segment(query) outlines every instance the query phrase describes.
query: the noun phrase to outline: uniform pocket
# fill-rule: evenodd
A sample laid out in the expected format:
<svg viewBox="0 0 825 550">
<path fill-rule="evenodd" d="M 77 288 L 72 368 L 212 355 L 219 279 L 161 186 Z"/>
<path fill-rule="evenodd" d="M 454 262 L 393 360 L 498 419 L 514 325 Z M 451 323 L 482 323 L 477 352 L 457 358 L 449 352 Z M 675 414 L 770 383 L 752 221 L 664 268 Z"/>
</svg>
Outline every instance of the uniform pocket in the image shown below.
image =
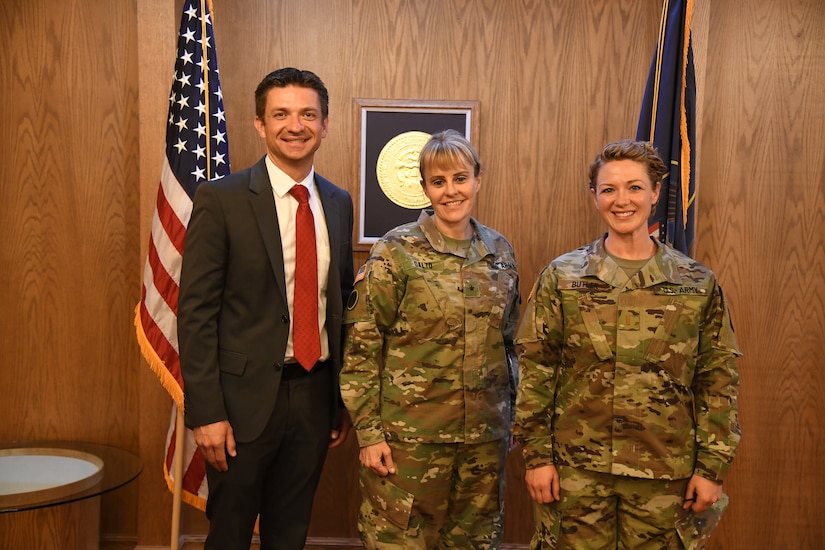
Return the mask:
<svg viewBox="0 0 825 550">
<path fill-rule="evenodd" d="M 359 481 L 363 497 L 361 509 L 361 521 L 370 525 L 372 529 L 379 532 L 389 527 L 387 523 L 403 531 L 408 528 L 410 516 L 414 499 L 413 495 L 395 485 L 388 480 L 377 475 L 367 468 L 362 466 Z"/>
<path fill-rule="evenodd" d="M 660 310 L 647 314 L 645 324 L 654 334 L 644 355 L 644 360 L 661 366 L 675 381 L 683 386 L 689 386 L 693 374 L 689 367 L 692 363 L 698 350 L 698 329 L 695 320 L 699 318 L 697 311 L 705 298 L 693 299 L 686 297 L 670 299 Z"/>
<path fill-rule="evenodd" d="M 436 297 L 435 289 L 431 288 L 431 282 L 429 278 L 435 275 L 423 276 L 419 275 L 408 279 L 403 300 L 399 310 L 399 328 L 408 330 L 413 339 L 419 343 L 425 343 L 442 336 L 449 331 L 448 320 Z"/>
<path fill-rule="evenodd" d="M 490 304 L 488 321 L 491 326 L 496 329 L 500 328 L 501 322 L 509 312 L 508 308 L 513 301 L 516 293 L 517 277 L 513 274 L 506 271 L 498 271 L 494 282 L 495 286 L 494 302 Z M 513 307 L 518 307 L 515 303 Z"/>
<path fill-rule="evenodd" d="M 552 550 L 558 547 L 561 531 L 561 515 L 558 511 L 556 506 L 544 504 L 533 503 L 536 529 L 529 546 L 530 550 Z"/>
<path fill-rule="evenodd" d="M 577 299 L 580 315 L 594 353 L 600 361 L 613 360 L 613 353 L 610 344 L 602 327 L 592 298 L 589 293 L 579 293 Z"/>
<path fill-rule="evenodd" d="M 676 519 L 675 526 L 679 537 L 685 550 L 698 550 L 703 548 L 720 521 L 722 516 L 728 505 L 729 501 L 727 494 L 723 493 L 721 498 L 707 510 L 700 514 L 695 514 L 689 510 L 685 513 Z"/>
</svg>

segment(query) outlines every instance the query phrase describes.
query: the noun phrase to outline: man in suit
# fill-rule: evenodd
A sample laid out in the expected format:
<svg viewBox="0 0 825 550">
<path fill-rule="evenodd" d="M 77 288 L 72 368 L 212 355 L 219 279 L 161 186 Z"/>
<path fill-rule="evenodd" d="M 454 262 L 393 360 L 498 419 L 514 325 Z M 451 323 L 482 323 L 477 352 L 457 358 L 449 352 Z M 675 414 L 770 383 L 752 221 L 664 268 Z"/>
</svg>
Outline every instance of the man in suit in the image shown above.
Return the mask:
<svg viewBox="0 0 825 550">
<path fill-rule="evenodd" d="M 268 74 L 257 87 L 255 127 L 266 145 L 267 156 L 249 168 L 216 181 L 198 186 L 184 249 L 178 312 L 178 330 L 185 395 L 185 420 L 207 462 L 209 534 L 204 549 L 248 549 L 256 519 L 260 515 L 261 548 L 298 550 L 304 547 L 314 495 L 328 449 L 344 441 L 352 423 L 341 402 L 337 379 L 341 365 L 343 304 L 353 285 L 352 247 L 353 207 L 350 195 L 314 172 L 314 156 L 328 130 L 328 93 L 322 81 L 313 73 L 285 67 Z M 315 246 L 314 269 L 300 270 L 306 265 L 300 256 Z M 304 305 L 305 283 L 313 278 L 310 306 Z M 310 207 L 309 228 L 300 221 Z M 311 321 L 302 328 L 300 317 Z"/>
</svg>

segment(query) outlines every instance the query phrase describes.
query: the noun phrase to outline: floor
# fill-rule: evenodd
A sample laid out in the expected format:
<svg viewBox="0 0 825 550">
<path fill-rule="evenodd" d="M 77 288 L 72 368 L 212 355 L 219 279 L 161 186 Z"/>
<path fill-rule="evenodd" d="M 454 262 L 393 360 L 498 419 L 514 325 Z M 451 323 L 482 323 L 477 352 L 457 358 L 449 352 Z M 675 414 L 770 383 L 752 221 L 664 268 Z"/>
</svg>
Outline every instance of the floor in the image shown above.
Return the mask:
<svg viewBox="0 0 825 550">
<path fill-rule="evenodd" d="M 351 539 L 334 539 L 325 538 L 321 539 L 309 539 L 304 550 L 362 550 L 363 546 L 358 541 Z M 101 542 L 100 550 L 134 550 L 136 544 L 123 542 Z M 203 550 L 203 541 L 195 542 L 189 541 L 182 544 L 178 550 Z M 500 550 L 527 550 L 527 545 L 511 544 L 503 544 Z M 249 550 L 259 550 L 259 544 L 253 543 Z"/>
<path fill-rule="evenodd" d="M 310 539 L 303 550 L 363 550 L 363 546 L 359 542 L 352 543 L 348 543 L 345 541 L 325 541 L 321 544 L 314 544 Z M 184 544 L 179 550 L 203 550 L 203 544 L 190 542 Z M 250 550 L 258 550 L 260 545 L 253 543 L 250 548 Z"/>
<path fill-rule="evenodd" d="M 362 550 L 363 546 L 356 540 L 348 539 L 309 539 L 304 550 Z M 134 550 L 135 546 L 135 542 L 124 542 L 102 541 L 100 545 L 100 550 Z M 189 541 L 183 543 L 178 550 L 203 550 L 203 541 L 194 542 Z M 250 546 L 250 550 L 258 550 L 259 546 L 256 542 Z"/>
</svg>

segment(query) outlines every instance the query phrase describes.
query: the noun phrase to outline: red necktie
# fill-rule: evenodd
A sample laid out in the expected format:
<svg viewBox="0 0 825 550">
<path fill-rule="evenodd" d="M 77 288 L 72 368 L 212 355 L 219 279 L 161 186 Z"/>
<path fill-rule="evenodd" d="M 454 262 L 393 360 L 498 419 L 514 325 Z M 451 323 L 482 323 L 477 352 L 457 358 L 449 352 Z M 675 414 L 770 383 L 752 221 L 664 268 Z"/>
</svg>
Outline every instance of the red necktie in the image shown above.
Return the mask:
<svg viewBox="0 0 825 550">
<path fill-rule="evenodd" d="M 296 360 L 309 372 L 320 357 L 320 340 L 318 318 L 318 281 L 314 219 L 308 201 L 308 189 L 301 185 L 295 185 L 288 192 L 299 201 L 296 217 L 296 255 L 293 304 L 293 353 Z"/>
</svg>

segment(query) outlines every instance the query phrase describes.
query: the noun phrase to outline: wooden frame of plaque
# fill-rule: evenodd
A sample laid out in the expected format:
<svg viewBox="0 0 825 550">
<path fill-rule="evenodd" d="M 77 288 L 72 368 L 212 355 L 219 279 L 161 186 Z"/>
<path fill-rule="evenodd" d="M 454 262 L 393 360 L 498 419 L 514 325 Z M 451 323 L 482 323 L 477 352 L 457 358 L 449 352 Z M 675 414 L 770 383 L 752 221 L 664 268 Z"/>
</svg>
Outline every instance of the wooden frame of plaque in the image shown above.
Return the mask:
<svg viewBox="0 0 825 550">
<path fill-rule="evenodd" d="M 417 153 L 429 135 L 450 128 L 459 131 L 477 147 L 478 143 L 478 101 L 425 100 L 403 99 L 373 99 L 355 98 L 357 139 L 359 146 L 359 161 L 356 166 L 358 171 L 359 193 L 354 199 L 357 212 L 356 222 L 357 232 L 354 249 L 365 251 L 388 231 L 402 224 L 417 220 L 421 209 L 427 205 L 422 191 L 419 198 L 412 195 L 419 192 L 418 183 Z"/>
</svg>

